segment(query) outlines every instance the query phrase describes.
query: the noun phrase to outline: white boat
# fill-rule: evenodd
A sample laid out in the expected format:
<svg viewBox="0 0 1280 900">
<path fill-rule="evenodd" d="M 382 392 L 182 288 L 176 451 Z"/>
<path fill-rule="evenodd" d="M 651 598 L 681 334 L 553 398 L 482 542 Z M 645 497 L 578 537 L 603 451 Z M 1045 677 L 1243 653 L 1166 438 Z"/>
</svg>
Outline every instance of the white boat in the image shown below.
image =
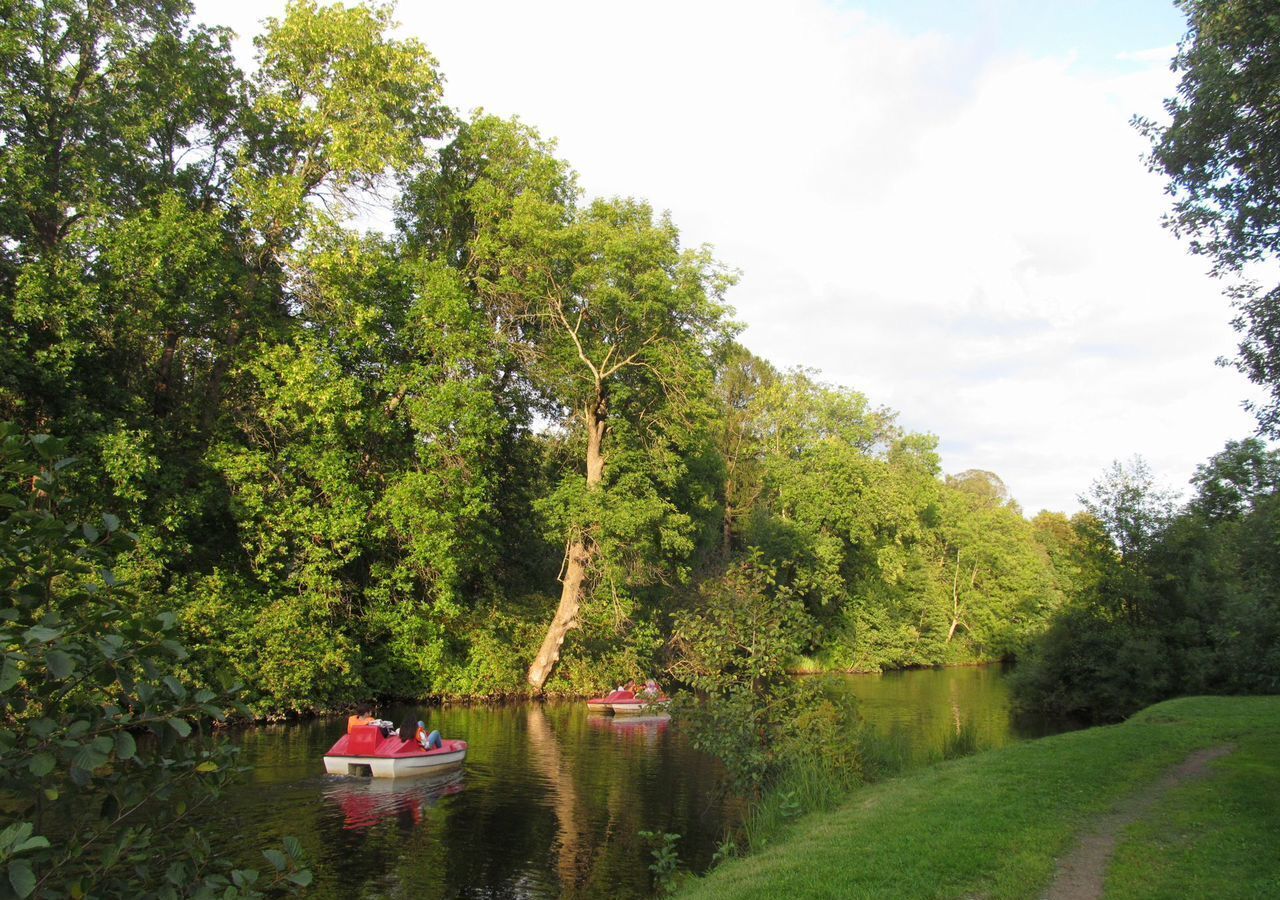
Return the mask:
<svg viewBox="0 0 1280 900">
<path fill-rule="evenodd" d="M 623 688 L 612 691 L 604 697 L 587 700 L 588 710 L 633 715 L 653 715 L 661 712 L 670 704 L 670 699 L 656 690 L 636 692 L 629 689 Z"/>
<path fill-rule="evenodd" d="M 324 756 L 326 772 L 332 775 L 362 776 L 378 778 L 393 778 L 437 773 L 463 765 L 469 744 L 462 740 L 444 740 L 439 748 L 427 750 L 414 740 L 404 741 L 396 734 L 385 735 L 378 726 L 363 726 L 354 729 L 339 739 Z"/>
</svg>

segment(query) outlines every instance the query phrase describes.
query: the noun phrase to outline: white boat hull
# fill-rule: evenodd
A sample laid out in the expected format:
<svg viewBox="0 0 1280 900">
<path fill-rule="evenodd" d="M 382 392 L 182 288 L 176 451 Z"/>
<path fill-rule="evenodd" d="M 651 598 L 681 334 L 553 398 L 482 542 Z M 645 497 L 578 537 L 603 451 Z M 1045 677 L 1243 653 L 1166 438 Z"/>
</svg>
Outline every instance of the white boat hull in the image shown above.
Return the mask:
<svg viewBox="0 0 1280 900">
<path fill-rule="evenodd" d="M 333 775 L 354 776 L 371 776 L 375 778 L 394 778 L 437 773 L 460 765 L 464 762 L 467 751 L 466 747 L 447 753 L 440 753 L 426 756 L 386 757 L 356 756 L 324 756 L 326 773 Z"/>
<path fill-rule="evenodd" d="M 639 715 L 656 715 L 664 712 L 668 701 L 648 702 L 636 702 L 620 702 L 608 704 L 609 708 L 616 714 Z"/>
</svg>

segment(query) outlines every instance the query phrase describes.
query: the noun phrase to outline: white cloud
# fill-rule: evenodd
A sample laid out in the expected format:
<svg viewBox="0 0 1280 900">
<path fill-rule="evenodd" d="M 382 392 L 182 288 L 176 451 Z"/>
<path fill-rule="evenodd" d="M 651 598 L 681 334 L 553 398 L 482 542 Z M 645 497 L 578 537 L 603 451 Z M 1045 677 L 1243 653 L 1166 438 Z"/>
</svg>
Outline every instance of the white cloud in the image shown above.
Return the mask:
<svg viewBox="0 0 1280 900">
<path fill-rule="evenodd" d="M 442 62 L 452 105 L 518 115 L 555 138 L 590 192 L 638 194 L 671 211 L 690 243 L 712 242 L 722 259 L 745 273 L 733 296 L 750 348 L 782 365 L 806 364 L 901 411 L 906 425 L 941 435 L 945 469 L 986 468 L 999 472 L 1026 509 L 1075 509 L 1075 498 L 1111 459 L 1142 452 L 1165 481 L 1183 484 L 1196 463 L 1253 425 L 1237 404 L 1249 392 L 1243 379 L 1212 364 L 1235 345 L 1219 287 L 1158 222 L 1167 205 L 1160 180 L 1142 165 L 1143 140 L 1127 123 L 1132 113 L 1156 114 L 1173 84 L 1166 55 L 1135 48 L 1121 74 L 1092 74 L 1070 58 L 992 55 L 938 33 L 908 35 L 857 11 L 806 0 L 782 6 L 760 2 L 530 3 L 482 0 L 466 4 L 402 3 L 404 30 L 422 38 Z M 200 11 L 246 32 L 273 7 L 218 4 Z"/>
</svg>

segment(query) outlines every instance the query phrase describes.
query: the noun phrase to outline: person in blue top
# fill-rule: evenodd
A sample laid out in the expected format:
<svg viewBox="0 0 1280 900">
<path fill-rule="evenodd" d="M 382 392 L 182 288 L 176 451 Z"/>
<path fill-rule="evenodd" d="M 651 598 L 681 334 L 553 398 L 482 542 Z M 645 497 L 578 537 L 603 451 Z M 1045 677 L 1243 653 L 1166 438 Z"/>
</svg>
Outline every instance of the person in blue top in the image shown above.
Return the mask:
<svg viewBox="0 0 1280 900">
<path fill-rule="evenodd" d="M 442 739 L 438 730 L 433 730 L 428 734 L 426 731 L 424 722 L 419 720 L 415 737 L 420 744 L 427 750 L 438 749 L 442 746 Z"/>
</svg>

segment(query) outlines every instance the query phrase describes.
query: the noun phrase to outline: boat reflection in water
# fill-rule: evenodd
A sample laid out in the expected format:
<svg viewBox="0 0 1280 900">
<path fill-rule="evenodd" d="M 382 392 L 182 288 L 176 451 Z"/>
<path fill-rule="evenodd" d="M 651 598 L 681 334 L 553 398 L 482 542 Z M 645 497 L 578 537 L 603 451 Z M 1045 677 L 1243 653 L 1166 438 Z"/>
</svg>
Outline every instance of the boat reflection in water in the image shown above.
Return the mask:
<svg viewBox="0 0 1280 900">
<path fill-rule="evenodd" d="M 586 720 L 593 730 L 613 732 L 620 739 L 639 741 L 651 745 L 655 744 L 660 734 L 668 729 L 671 717 L 666 712 L 647 715 L 607 716 L 591 716 Z"/>
<path fill-rule="evenodd" d="M 403 779 L 333 777 L 323 790 L 324 797 L 341 809 L 344 819 L 344 829 L 365 829 L 393 819 L 405 829 L 411 829 L 422 823 L 426 808 L 434 805 L 442 797 L 460 792 L 464 786 L 464 772 L 458 769 L 444 774 Z"/>
</svg>

